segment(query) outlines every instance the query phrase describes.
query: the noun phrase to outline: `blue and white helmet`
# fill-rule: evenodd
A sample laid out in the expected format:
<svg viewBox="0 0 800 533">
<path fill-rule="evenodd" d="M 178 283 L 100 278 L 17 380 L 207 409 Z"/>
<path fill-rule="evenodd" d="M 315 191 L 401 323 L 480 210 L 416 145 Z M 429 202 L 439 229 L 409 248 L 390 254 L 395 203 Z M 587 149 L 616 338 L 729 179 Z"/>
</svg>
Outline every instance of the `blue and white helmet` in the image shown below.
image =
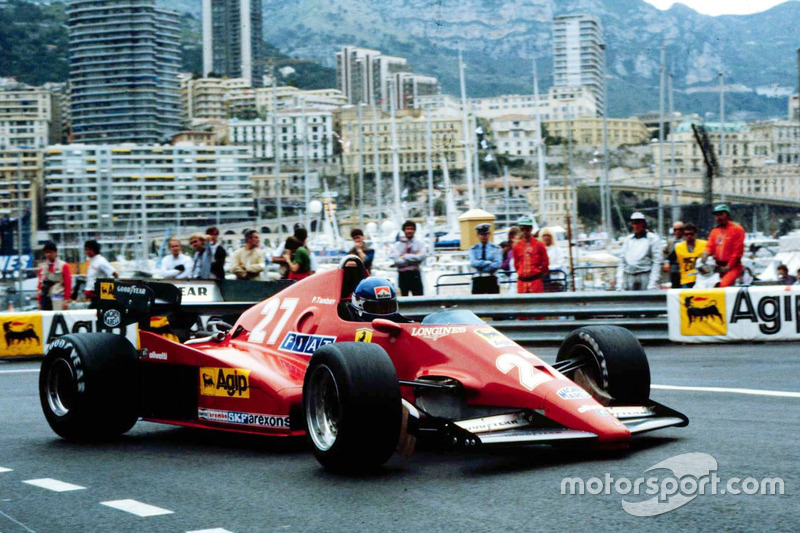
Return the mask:
<svg viewBox="0 0 800 533">
<path fill-rule="evenodd" d="M 371 319 L 384 317 L 398 313 L 398 308 L 396 292 L 391 282 L 385 278 L 373 277 L 368 277 L 359 282 L 352 295 L 350 304 L 359 316 L 363 319 Z"/>
</svg>

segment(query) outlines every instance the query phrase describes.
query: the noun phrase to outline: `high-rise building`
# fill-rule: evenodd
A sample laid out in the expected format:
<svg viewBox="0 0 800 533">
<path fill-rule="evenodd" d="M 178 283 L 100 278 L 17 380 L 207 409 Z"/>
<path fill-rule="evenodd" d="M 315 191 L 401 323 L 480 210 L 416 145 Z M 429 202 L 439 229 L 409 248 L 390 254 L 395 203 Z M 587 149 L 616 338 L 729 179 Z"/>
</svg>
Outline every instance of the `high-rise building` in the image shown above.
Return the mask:
<svg viewBox="0 0 800 533">
<path fill-rule="evenodd" d="M 263 69 L 262 60 L 263 13 L 261 0 L 202 0 L 203 70 L 204 78 L 212 74 L 232 78 L 244 78 L 253 86 L 261 86 Z"/>
<path fill-rule="evenodd" d="M 604 40 L 602 27 L 598 19 L 592 16 L 583 14 L 557 16 L 553 22 L 553 53 L 554 87 L 577 87 L 582 85 L 589 87 L 595 96 L 598 116 L 605 114 L 604 73 Z"/>
<path fill-rule="evenodd" d="M 76 142 L 105 143 L 135 142 L 140 143 L 160 143 L 167 139 L 179 129 L 180 115 L 179 87 L 177 75 L 180 62 L 179 16 L 177 12 L 157 8 L 155 0 L 127 0 L 123 2 L 112 2 L 108 0 L 71 0 L 67 7 L 69 36 L 72 133 Z"/>
</svg>

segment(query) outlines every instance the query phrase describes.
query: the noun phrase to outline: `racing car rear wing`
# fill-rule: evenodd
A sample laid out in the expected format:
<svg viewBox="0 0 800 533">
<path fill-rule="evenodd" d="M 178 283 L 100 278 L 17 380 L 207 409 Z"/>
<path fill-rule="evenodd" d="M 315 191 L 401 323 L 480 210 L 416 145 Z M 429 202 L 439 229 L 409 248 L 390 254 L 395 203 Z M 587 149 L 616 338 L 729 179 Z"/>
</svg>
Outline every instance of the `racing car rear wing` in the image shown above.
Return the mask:
<svg viewBox="0 0 800 533">
<path fill-rule="evenodd" d="M 118 280 L 111 278 L 97 280 L 99 288 L 92 303 L 97 310 L 97 331 L 112 331 L 135 323 L 142 330 L 150 330 L 150 317 L 161 315 L 172 315 L 179 311 L 182 297 L 181 291 L 173 284 L 140 280 Z"/>
</svg>

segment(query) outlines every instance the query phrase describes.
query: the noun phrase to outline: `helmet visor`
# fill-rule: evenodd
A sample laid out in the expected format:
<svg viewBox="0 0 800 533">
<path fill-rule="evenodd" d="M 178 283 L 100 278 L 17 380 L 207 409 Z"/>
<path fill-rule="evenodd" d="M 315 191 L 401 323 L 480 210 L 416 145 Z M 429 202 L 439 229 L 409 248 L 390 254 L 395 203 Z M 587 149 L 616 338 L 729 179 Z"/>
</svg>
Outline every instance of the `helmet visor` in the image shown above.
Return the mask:
<svg viewBox="0 0 800 533">
<path fill-rule="evenodd" d="M 376 315 L 389 315 L 397 312 L 398 308 L 396 299 L 371 300 L 363 300 L 363 310 L 368 313 Z"/>
</svg>

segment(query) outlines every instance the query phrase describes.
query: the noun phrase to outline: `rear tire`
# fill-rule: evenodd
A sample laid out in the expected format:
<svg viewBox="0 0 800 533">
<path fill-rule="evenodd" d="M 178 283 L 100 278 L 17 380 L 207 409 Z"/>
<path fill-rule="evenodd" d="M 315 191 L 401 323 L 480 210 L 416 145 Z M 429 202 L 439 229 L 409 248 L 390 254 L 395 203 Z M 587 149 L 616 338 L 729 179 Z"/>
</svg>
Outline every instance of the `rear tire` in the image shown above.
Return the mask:
<svg viewBox="0 0 800 533">
<path fill-rule="evenodd" d="M 139 370 L 137 353 L 128 340 L 121 336 L 108 333 L 83 333 L 62 336 L 54 341 L 43 359 L 39 380 L 39 395 L 44 414 L 51 428 L 60 436 L 69 440 L 102 440 L 116 437 L 130 430 L 138 419 L 139 401 Z"/>
<path fill-rule="evenodd" d="M 584 366 L 565 375 L 578 384 L 603 404 L 608 404 L 612 399 L 619 403 L 641 403 L 649 400 L 650 386 L 650 372 L 646 355 L 637 338 L 627 329 L 617 326 L 586 326 L 573 331 L 566 337 L 558 351 L 557 362 L 573 359 L 582 360 Z"/>
<path fill-rule="evenodd" d="M 400 390 L 394 365 L 384 350 L 376 344 L 354 342 L 327 344 L 314 353 L 305 376 L 303 390 L 303 406 L 308 438 L 313 448 L 315 457 L 325 469 L 336 473 L 351 474 L 374 470 L 389 460 L 395 449 L 400 435 L 402 412 Z"/>
</svg>

